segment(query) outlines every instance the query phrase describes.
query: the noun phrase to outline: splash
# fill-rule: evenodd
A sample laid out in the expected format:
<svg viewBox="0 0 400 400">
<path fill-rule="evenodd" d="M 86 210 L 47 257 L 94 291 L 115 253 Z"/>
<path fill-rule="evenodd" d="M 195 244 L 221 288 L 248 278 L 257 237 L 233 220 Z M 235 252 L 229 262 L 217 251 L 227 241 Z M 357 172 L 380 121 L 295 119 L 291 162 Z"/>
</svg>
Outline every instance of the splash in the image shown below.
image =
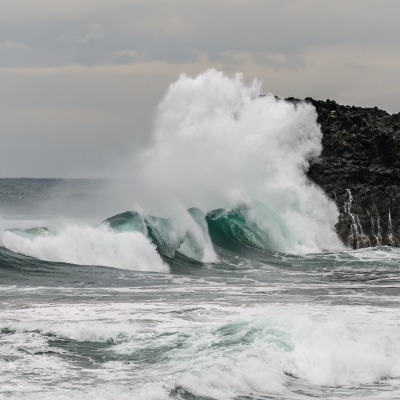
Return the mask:
<svg viewBox="0 0 400 400">
<path fill-rule="evenodd" d="M 239 73 L 232 79 L 212 69 L 194 78 L 182 75 L 168 90 L 158 109 L 155 121 L 154 139 L 150 148 L 141 158 L 136 173 L 142 182 L 140 191 L 146 198 L 139 199 L 139 203 L 155 214 L 181 204 L 182 208 L 197 207 L 206 212 L 218 208 L 232 209 L 243 203 L 252 208 L 255 200 L 261 202 L 282 220 L 290 238 L 280 250 L 288 252 L 308 252 L 342 248 L 341 244 L 334 231 L 338 215 L 336 207 L 319 188 L 307 179 L 306 174 L 310 160 L 315 158 L 321 153 L 321 133 L 316 121 L 316 113 L 311 105 L 304 103 L 293 104 L 279 100 L 271 95 L 261 96 L 261 85 L 257 80 L 247 86 Z M 268 229 L 269 220 L 261 220 L 256 223 Z M 272 242 L 281 242 L 280 238 L 273 237 L 275 232 L 268 232 Z"/>
<path fill-rule="evenodd" d="M 20 230 L 13 230 L 0 233 L 0 245 L 14 252 L 37 258 L 41 260 L 83 265 L 96 265 L 135 270 L 163 272 L 168 272 L 169 268 L 161 259 L 155 248 L 141 232 L 124 232 L 116 233 L 104 226 L 96 227 L 70 225 L 53 232 L 43 228 L 29 229 L 24 231 Z"/>
<path fill-rule="evenodd" d="M 306 174 L 310 160 L 317 158 L 321 151 L 321 133 L 316 121 L 316 112 L 312 105 L 300 102 L 294 104 L 280 100 L 271 95 L 263 96 L 260 82 L 255 81 L 246 86 L 241 73 L 232 78 L 214 70 L 210 70 L 194 78 L 183 75 L 170 86 L 157 111 L 152 145 L 138 158 L 131 182 L 134 196 L 123 196 L 113 193 L 114 198 L 128 198 L 133 210 L 110 218 L 101 227 L 64 227 L 55 233 L 44 228 L 1 233 L 0 244 L 13 251 L 45 260 L 82 264 L 90 264 L 151 271 L 169 271 L 160 256 L 173 258 L 176 252 L 200 262 L 218 262 L 213 244 L 230 249 L 240 246 L 244 246 L 288 253 L 319 252 L 323 250 L 339 250 L 343 248 L 334 230 L 338 215 L 336 207 L 319 188 L 308 180 Z"/>
<path fill-rule="evenodd" d="M 206 216 L 197 208 L 191 208 L 185 213 L 178 214 L 168 219 L 154 216 L 146 216 L 136 212 L 128 211 L 111 217 L 102 222 L 104 225 L 109 227 L 116 232 L 139 232 L 146 236 L 154 245 L 159 253 L 169 258 L 173 258 L 177 252 L 191 259 L 202 262 L 209 263 L 217 262 L 218 258 L 214 251 L 208 231 L 206 220 Z"/>
</svg>

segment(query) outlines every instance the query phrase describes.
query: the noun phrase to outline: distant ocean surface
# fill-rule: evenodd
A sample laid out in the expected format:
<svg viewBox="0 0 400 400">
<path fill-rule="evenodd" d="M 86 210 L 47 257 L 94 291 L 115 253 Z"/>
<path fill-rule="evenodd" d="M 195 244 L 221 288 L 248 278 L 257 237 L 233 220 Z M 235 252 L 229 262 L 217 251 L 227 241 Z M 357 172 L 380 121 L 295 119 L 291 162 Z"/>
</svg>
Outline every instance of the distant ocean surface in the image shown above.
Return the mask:
<svg viewBox="0 0 400 400">
<path fill-rule="evenodd" d="M 157 113 L 154 140 L 147 152 L 128 168 L 135 172 L 130 180 L 0 179 L 0 399 L 111 400 L 143 399 L 148 400 L 365 399 L 400 399 L 400 250 L 388 247 L 349 250 L 338 240 L 333 229 L 338 211 L 320 189 L 305 179 L 308 161 L 320 153 L 320 134 L 311 105 L 287 105 L 270 96 L 260 97 L 257 84 L 247 87 L 240 77 L 230 79 L 212 70 L 194 79 L 183 76 L 171 86 Z"/>
</svg>

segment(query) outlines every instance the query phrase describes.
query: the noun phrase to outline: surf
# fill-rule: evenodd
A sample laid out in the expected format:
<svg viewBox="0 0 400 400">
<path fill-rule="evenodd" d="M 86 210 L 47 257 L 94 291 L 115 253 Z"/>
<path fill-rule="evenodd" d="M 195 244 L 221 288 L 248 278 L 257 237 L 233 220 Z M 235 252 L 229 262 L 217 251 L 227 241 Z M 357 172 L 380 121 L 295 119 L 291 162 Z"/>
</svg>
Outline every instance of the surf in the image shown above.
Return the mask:
<svg viewBox="0 0 400 400">
<path fill-rule="evenodd" d="M 177 81 L 170 85 L 156 112 L 151 144 L 132 164 L 124 166 L 132 188 L 124 189 L 125 203 L 135 205 L 110 216 L 96 226 L 84 226 L 69 222 L 54 231 L 45 226 L 21 230 L 6 230 L 1 233 L 0 244 L 12 251 L 45 260 L 77 264 L 98 265 L 164 272 L 168 271 L 168 259 L 172 259 L 178 254 L 201 263 L 215 263 L 219 261 L 218 247 L 238 252 L 243 247 L 296 254 L 326 251 L 339 251 L 344 249 L 334 230 L 339 214 L 335 205 L 306 175 L 310 161 L 316 159 L 321 152 L 321 132 L 316 121 L 316 110 L 309 104 L 298 102 L 294 104 L 263 94 L 261 82 L 255 80 L 247 85 L 241 73 L 231 77 L 212 69 L 193 78 L 182 74 Z M 107 199 L 122 197 L 114 185 L 115 191 Z"/>
<path fill-rule="evenodd" d="M 206 214 L 215 209 L 232 210 L 244 205 L 250 210 L 257 210 L 256 204 L 263 204 L 270 212 L 262 215 L 258 212 L 253 212 L 256 224 L 269 235 L 277 250 L 292 253 L 314 252 L 344 248 L 333 229 L 339 215 L 336 206 L 319 187 L 309 181 L 306 175 L 310 161 L 316 159 L 321 152 L 321 132 L 316 121 L 317 116 L 313 106 L 301 102 L 294 104 L 280 100 L 272 95 L 263 95 L 261 82 L 255 81 L 247 85 L 240 73 L 231 78 L 215 70 L 209 70 L 195 77 L 183 75 L 170 86 L 156 113 L 151 146 L 136 160 L 133 173 L 135 184 L 132 201 L 148 214 L 167 216 L 180 210 L 184 213 L 188 208 L 196 207 Z M 270 228 L 275 223 L 276 215 L 286 234 Z"/>
</svg>

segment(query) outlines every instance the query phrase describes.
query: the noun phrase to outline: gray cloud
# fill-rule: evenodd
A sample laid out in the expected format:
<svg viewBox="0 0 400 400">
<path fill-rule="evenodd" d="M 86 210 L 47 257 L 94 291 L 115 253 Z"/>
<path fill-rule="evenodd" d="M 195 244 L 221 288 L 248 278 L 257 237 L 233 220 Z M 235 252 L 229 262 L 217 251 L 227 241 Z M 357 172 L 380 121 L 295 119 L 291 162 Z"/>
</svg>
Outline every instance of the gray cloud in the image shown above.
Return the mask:
<svg viewBox="0 0 400 400">
<path fill-rule="evenodd" d="M 3 41 L 3 48 L 14 50 L 19 50 L 27 48 L 27 45 L 23 42 L 11 39 L 10 39 Z"/>
<path fill-rule="evenodd" d="M 101 40 L 104 36 L 104 32 L 102 27 L 99 23 L 95 22 L 90 22 L 87 28 L 87 31 L 84 36 L 78 38 L 79 41 L 85 43 L 89 43 L 95 41 Z"/>
<path fill-rule="evenodd" d="M 64 4 L 58 1 L 36 0 L 25 4 L 25 12 L 11 3 L 2 10 L 0 35 L 16 35 L 16 40 L 29 41 L 36 50 L 37 58 L 43 60 L 43 66 L 48 66 L 52 61 L 42 55 L 47 52 L 52 54 L 53 65 L 59 65 L 60 59 L 64 63 L 109 63 L 115 50 L 135 50 L 148 59 L 161 59 L 173 62 L 184 62 L 196 60 L 198 54 L 207 53 L 212 61 L 217 60 L 226 52 L 277 53 L 288 55 L 297 55 L 314 46 L 324 46 L 342 44 L 351 44 L 355 45 L 380 43 L 396 45 L 400 31 L 394 10 L 399 9 L 398 2 L 389 0 L 377 1 L 348 1 L 340 0 L 333 2 L 315 0 L 293 1 L 269 0 L 202 2 L 194 3 L 181 0 L 171 0 L 167 5 L 159 1 L 153 2 L 122 0 L 116 2 L 104 1 L 70 2 Z M 28 61 L 24 59 L 20 66 L 26 66 Z M 92 54 L 85 58 L 84 52 Z M 38 61 L 31 60 L 37 65 Z"/>
<path fill-rule="evenodd" d="M 149 138 L 155 108 L 167 87 L 182 72 L 196 74 L 212 66 L 231 74 L 241 70 L 247 79 L 259 78 L 264 81 L 264 90 L 282 96 L 333 98 L 345 104 L 377 105 L 392 112 L 398 112 L 399 89 L 396 85 L 400 63 L 400 26 L 397 21 L 400 5 L 397 0 L 335 0 L 229 0 L 194 2 L 184 0 L 156 1 L 134 0 L 68 0 L 37 0 L 21 2 L 3 0 L 0 16 L 0 83 L 2 90 L 0 101 L 0 176 L 95 176 L 112 175 L 114 166 L 144 145 Z"/>
</svg>

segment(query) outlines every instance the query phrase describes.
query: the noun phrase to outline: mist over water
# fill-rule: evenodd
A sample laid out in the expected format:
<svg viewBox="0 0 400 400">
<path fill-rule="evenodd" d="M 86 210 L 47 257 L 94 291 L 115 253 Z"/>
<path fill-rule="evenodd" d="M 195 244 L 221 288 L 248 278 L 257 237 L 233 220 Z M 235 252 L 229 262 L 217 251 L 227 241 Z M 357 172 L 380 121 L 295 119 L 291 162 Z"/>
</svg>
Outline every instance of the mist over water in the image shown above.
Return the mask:
<svg viewBox="0 0 400 400">
<path fill-rule="evenodd" d="M 342 248 L 334 232 L 334 228 L 338 215 L 336 207 L 319 188 L 308 180 L 305 174 L 310 160 L 318 157 L 321 151 L 321 133 L 316 121 L 316 114 L 312 105 L 300 103 L 295 105 L 276 99 L 273 95 L 262 96 L 261 82 L 255 81 L 250 85 L 246 85 L 241 74 L 231 78 L 216 70 L 209 70 L 194 78 L 183 75 L 171 85 L 159 106 L 155 120 L 154 139 L 150 148 L 143 154 L 136 174 L 141 181 L 140 190 L 147 197 L 142 206 L 151 213 L 168 212 L 179 204 L 185 209 L 189 207 L 199 207 L 205 212 L 222 207 L 229 210 L 245 203 L 252 209 L 254 201 L 260 201 L 275 215 L 279 216 L 290 234 L 285 243 L 277 237 L 275 241 L 280 243 L 277 249 L 289 252 L 302 252 Z M 280 232 L 274 232 L 273 223 L 266 218 L 257 220 L 258 225 L 270 232 L 272 236 L 280 236 Z"/>
<path fill-rule="evenodd" d="M 0 399 L 60 399 L 226 400 L 376 399 L 400 398 L 400 312 L 399 249 L 387 247 L 352 250 L 344 248 L 333 231 L 338 214 L 334 204 L 305 176 L 310 161 L 321 153 L 321 136 L 313 107 L 303 103 L 291 104 L 263 94 L 260 81 L 246 84 L 240 73 L 233 78 L 211 69 L 196 77 L 181 76 L 168 90 L 156 111 L 152 144 L 133 161 L 121 167 L 123 179 L 112 182 L 89 180 L 0 180 L 0 295 Z"/>
<path fill-rule="evenodd" d="M 84 181 L 76 181 L 74 187 L 55 182 L 44 200 L 34 205 L 44 217 L 46 212 L 64 214 L 62 230 L 57 228 L 54 235 L 17 235 L 14 231 L 0 234 L 0 243 L 8 249 L 45 260 L 160 271 L 165 269 L 160 258 L 153 255 L 155 246 L 158 252 L 169 257 L 177 251 L 194 260 L 205 262 L 218 262 L 218 257 L 213 248 L 213 240 L 224 247 L 226 240 L 243 245 L 290 253 L 303 253 L 342 249 L 342 245 L 333 230 L 338 216 L 337 208 L 318 187 L 307 179 L 306 172 L 310 161 L 321 153 L 321 133 L 316 121 L 316 113 L 311 105 L 303 103 L 292 104 L 262 93 L 261 83 L 255 80 L 248 86 L 240 73 L 231 78 L 215 70 L 209 70 L 196 77 L 182 76 L 170 86 L 156 113 L 152 144 L 124 171 L 130 178 L 110 184 L 99 181 L 89 187 L 86 194 Z M 147 228 L 143 231 L 132 224 L 130 232 L 121 233 L 119 228 L 111 230 L 69 222 L 66 215 L 73 210 L 78 218 L 99 215 L 95 225 L 113 213 L 130 210 L 140 213 Z M 65 191 L 64 207 L 61 200 Z M 143 254 L 137 260 L 137 253 Z"/>
</svg>

